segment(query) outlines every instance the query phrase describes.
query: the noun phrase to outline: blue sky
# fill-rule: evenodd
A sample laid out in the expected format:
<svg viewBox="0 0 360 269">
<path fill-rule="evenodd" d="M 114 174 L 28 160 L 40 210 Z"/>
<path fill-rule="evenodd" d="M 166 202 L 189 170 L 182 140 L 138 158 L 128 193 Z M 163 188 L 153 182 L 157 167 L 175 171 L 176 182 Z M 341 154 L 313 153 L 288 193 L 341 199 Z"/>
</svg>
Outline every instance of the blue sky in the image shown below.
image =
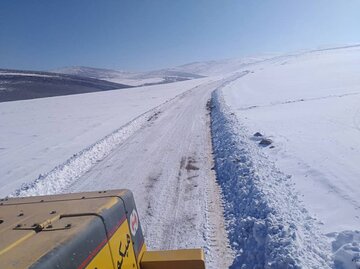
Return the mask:
<svg viewBox="0 0 360 269">
<path fill-rule="evenodd" d="M 208 0 L 0 0 L 0 68 L 48 70 L 66 66 L 80 65 L 127 70 L 147 70 L 178 65 L 194 61 L 239 57 L 261 53 L 294 51 L 304 48 L 314 48 L 321 46 L 354 43 L 360 42 L 360 0 L 324 0 Z"/>
</svg>

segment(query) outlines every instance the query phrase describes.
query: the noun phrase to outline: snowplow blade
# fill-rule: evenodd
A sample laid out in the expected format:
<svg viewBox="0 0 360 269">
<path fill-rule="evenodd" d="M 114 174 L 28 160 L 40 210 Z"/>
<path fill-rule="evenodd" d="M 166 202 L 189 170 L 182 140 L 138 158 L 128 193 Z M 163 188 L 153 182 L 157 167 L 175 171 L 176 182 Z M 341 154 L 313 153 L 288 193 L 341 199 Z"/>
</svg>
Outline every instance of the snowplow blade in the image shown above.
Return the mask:
<svg viewBox="0 0 360 269">
<path fill-rule="evenodd" d="M 0 268 L 19 269 L 23 268 L 42 269 L 57 268 L 61 269 L 104 268 L 129 269 L 154 268 L 158 269 L 165 268 L 178 268 L 201 269 L 206 268 L 197 266 L 198 258 L 203 262 L 204 258 L 201 250 L 197 250 L 154 252 L 147 252 L 141 227 L 140 222 L 132 193 L 128 190 L 113 190 L 107 191 L 18 198 L 1 199 L 0 204 Z"/>
</svg>

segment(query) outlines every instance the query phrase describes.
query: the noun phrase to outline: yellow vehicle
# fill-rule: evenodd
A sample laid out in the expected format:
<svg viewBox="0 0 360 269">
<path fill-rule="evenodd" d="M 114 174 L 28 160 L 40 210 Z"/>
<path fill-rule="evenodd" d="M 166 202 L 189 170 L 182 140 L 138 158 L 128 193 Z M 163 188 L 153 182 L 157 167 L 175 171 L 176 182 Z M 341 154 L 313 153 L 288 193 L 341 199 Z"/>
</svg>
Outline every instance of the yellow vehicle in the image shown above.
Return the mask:
<svg viewBox="0 0 360 269">
<path fill-rule="evenodd" d="M 106 191 L 33 197 L 1 199 L 0 204 L 0 269 L 19 269 L 23 268 L 40 269 L 58 268 L 63 269 L 104 269 L 135 269 L 164 269 L 205 269 L 204 252 L 200 249 L 161 251 L 147 251 L 133 195 L 129 190 L 113 190 Z"/>
</svg>

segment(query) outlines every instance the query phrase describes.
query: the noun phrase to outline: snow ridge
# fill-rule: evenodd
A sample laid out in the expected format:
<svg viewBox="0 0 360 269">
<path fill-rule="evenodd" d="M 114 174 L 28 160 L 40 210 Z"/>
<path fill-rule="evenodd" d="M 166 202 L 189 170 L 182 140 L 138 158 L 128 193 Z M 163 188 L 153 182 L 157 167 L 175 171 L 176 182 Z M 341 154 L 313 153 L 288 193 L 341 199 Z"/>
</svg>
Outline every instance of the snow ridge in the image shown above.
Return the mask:
<svg viewBox="0 0 360 269">
<path fill-rule="evenodd" d="M 234 115 L 225 104 L 220 89 L 213 92 L 211 103 L 211 129 L 217 179 L 222 189 L 225 215 L 231 248 L 236 252 L 236 258 L 230 268 L 331 268 L 331 261 L 330 250 L 325 237 L 319 231 L 315 222 L 298 199 L 289 176 L 285 175 L 281 172 L 261 154 L 259 147 L 249 139 L 243 127 L 236 129 L 239 125 Z"/>
<path fill-rule="evenodd" d="M 72 184 L 82 175 L 88 171 L 98 162 L 104 159 L 114 148 L 122 143 L 139 129 L 155 115 L 159 112 L 153 110 L 139 116 L 132 121 L 116 130 L 92 145 L 74 155 L 63 163 L 57 166 L 49 172 L 43 175 L 41 174 L 37 179 L 30 183 L 26 183 L 16 190 L 10 195 L 11 197 L 18 196 L 48 195 L 58 193 L 62 191 Z"/>
</svg>

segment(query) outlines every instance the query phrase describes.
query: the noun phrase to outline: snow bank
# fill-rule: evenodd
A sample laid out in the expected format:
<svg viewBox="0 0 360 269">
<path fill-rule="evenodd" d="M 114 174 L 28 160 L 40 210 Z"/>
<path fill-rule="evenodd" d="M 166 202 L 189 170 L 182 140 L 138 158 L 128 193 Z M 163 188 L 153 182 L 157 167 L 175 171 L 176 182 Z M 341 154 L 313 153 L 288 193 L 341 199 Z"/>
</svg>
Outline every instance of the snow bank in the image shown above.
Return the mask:
<svg viewBox="0 0 360 269">
<path fill-rule="evenodd" d="M 87 172 L 97 163 L 101 161 L 110 154 L 112 150 L 122 143 L 148 122 L 153 117 L 157 115 L 156 108 L 150 111 L 141 115 L 129 123 L 108 135 L 99 141 L 78 153 L 75 154 L 69 159 L 49 172 L 43 175 L 39 175 L 37 179 L 29 183 L 23 183 L 20 188 L 16 190 L 10 195 L 11 197 L 18 196 L 24 196 L 47 195 L 56 194 L 64 191 L 73 184 L 83 175 Z"/>
<path fill-rule="evenodd" d="M 324 237 L 319 231 L 313 219 L 298 199 L 290 177 L 280 172 L 260 151 L 257 144 L 245 135 L 243 129 L 232 113 L 228 111 L 219 90 L 212 95 L 212 122 L 211 126 L 217 179 L 222 189 L 225 206 L 225 214 L 231 245 L 238 255 L 230 268 L 330 268 L 330 250 Z"/>
</svg>

